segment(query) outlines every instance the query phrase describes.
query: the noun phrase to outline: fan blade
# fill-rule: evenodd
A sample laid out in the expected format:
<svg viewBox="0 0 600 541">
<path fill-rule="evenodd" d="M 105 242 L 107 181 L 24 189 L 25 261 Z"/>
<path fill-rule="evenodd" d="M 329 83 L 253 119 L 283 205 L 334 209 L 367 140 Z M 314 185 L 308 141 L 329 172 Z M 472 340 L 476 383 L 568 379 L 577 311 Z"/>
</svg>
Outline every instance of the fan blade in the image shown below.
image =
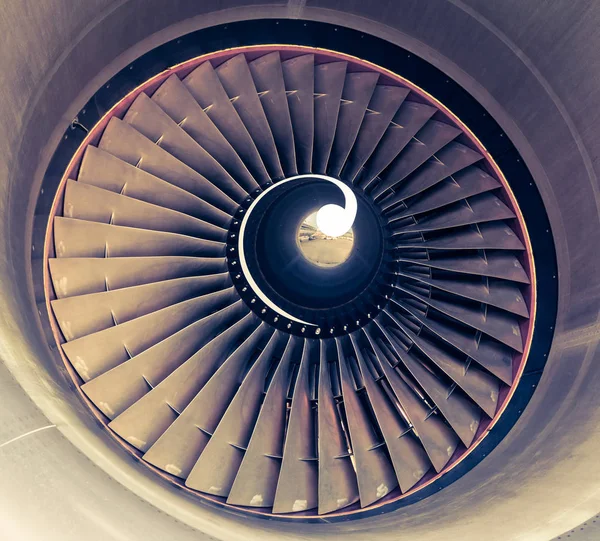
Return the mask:
<svg viewBox="0 0 600 541">
<path fill-rule="evenodd" d="M 396 261 L 459 273 L 477 275 L 529 284 L 529 279 L 518 259 L 509 252 L 502 251 L 496 252 L 484 251 L 474 254 L 459 253 L 453 252 L 434 251 L 427 254 L 428 259 L 416 259 L 414 254 L 407 252 L 397 255 Z"/>
<path fill-rule="evenodd" d="M 57 257 L 62 258 L 85 257 L 94 257 L 99 258 L 129 256 L 180 256 L 223 257 L 225 253 L 225 244 L 219 242 L 201 239 L 177 234 L 98 223 L 61 217 L 57 216 L 54 220 L 54 240 Z"/>
<path fill-rule="evenodd" d="M 379 366 L 390 387 L 418 436 L 424 448 L 436 471 L 440 472 L 447 464 L 459 444 L 458 436 L 445 424 L 441 418 L 428 408 L 422 400 L 391 365 L 390 361 L 396 356 L 382 343 L 377 344 L 369 330 L 365 330 Z"/>
<path fill-rule="evenodd" d="M 304 55 L 282 62 L 282 68 L 293 131 L 298 173 L 304 174 L 312 172 L 314 125 L 314 55 Z"/>
<path fill-rule="evenodd" d="M 496 339 L 521 353 L 523 352 L 523 343 L 520 329 L 517 319 L 509 316 L 504 312 L 488 307 L 484 304 L 480 305 L 452 302 L 447 299 L 435 299 L 415 292 L 406 287 L 395 285 L 394 287 L 406 294 L 410 295 L 444 314 L 476 329 Z"/>
<path fill-rule="evenodd" d="M 346 74 L 345 82 L 342 93 L 338 119 L 331 154 L 327 168 L 328 174 L 338 178 L 355 142 L 369 103 L 380 75 L 373 72 L 355 72 Z"/>
<path fill-rule="evenodd" d="M 370 100 L 357 136 L 341 175 L 347 182 L 353 182 L 355 178 L 368 159 L 372 155 L 397 111 L 404 100 L 409 95 L 409 90 L 401 87 L 377 85 Z"/>
<path fill-rule="evenodd" d="M 363 173 L 356 178 L 361 187 L 366 187 L 385 169 L 390 165 L 422 127 L 426 124 L 436 111 L 434 107 L 410 101 L 405 100 L 395 115 L 376 148 L 364 167 Z"/>
<path fill-rule="evenodd" d="M 404 179 L 433 156 L 441 149 L 460 134 L 460 130 L 446 123 L 430 120 L 411 140 L 392 164 L 386 169 L 384 179 L 380 186 L 376 187 L 372 194 L 376 192 L 380 195 L 384 191 Z M 465 148 L 465 155 L 475 158 L 470 150 Z M 448 176 L 438 169 L 441 179 Z"/>
<path fill-rule="evenodd" d="M 303 345 L 300 340 L 292 337 L 287 345 L 284 356 L 278 365 L 268 389 L 245 454 L 228 496 L 227 503 L 238 505 L 261 507 L 273 507 L 280 472 L 286 423 L 287 397 L 288 387 L 290 383 L 291 367 L 296 361 L 299 346 Z"/>
<path fill-rule="evenodd" d="M 405 492 L 414 486 L 427 472 L 430 468 L 431 464 L 424 449 L 413 435 L 411 430 L 402 418 L 389 399 L 375 381 L 366 359 L 362 352 L 358 341 L 354 333 L 350 335 L 356 354 L 359 367 L 368 397 L 384 439 L 394 467 L 401 490 Z"/>
<path fill-rule="evenodd" d="M 311 360 L 314 356 L 318 356 L 318 340 L 305 340 L 301 362 L 293 393 L 292 403 L 286 435 L 281 468 L 273 505 L 273 513 L 286 513 L 304 511 L 318 507 L 318 466 L 316 432 L 315 411 L 311 402 Z"/>
<path fill-rule="evenodd" d="M 312 170 L 315 173 L 326 174 L 327 165 L 332 147 L 335 134 L 347 67 L 347 62 L 334 62 L 316 65 L 314 71 L 314 140 Z"/>
<path fill-rule="evenodd" d="M 108 426 L 124 439 L 143 451 L 147 451 L 169 427 L 200 391 L 215 372 L 238 346 L 256 329 L 260 322 L 254 314 L 250 313 L 216 337 L 199 350 L 156 386 L 113 420 Z M 173 474 L 172 470 L 167 463 L 163 469 Z"/>
<path fill-rule="evenodd" d="M 49 259 L 50 272 L 56 296 L 62 298 L 114 290 L 132 286 L 189 276 L 202 276 L 219 274 L 227 271 L 227 261 L 223 258 L 173 257 L 163 256 L 162 257 L 82 258 L 69 258 Z"/>
<path fill-rule="evenodd" d="M 501 185 L 498 181 L 477 167 L 472 166 L 444 179 L 423 193 L 410 198 L 410 203 L 403 208 L 388 215 L 390 221 L 431 211 L 468 198 L 500 187 Z"/>
<path fill-rule="evenodd" d="M 396 243 L 396 247 L 403 248 L 420 248 L 462 250 L 492 249 L 499 250 L 525 250 L 524 246 L 509 226 L 501 222 L 491 222 L 473 226 L 467 226 L 459 229 L 432 235 L 424 239 L 420 237 L 416 239 L 399 239 Z"/>
<path fill-rule="evenodd" d="M 485 193 L 451 205 L 445 208 L 443 212 L 436 211 L 415 218 L 417 223 L 393 229 L 394 234 L 433 231 L 452 228 L 498 220 L 505 220 L 514 218 L 514 213 L 495 196 L 489 193 Z"/>
<path fill-rule="evenodd" d="M 95 333 L 62 344 L 63 351 L 82 379 L 87 381 L 126 361 L 196 320 L 235 302 L 238 298 L 234 288 L 194 298 Z"/>
<path fill-rule="evenodd" d="M 276 353 L 282 343 L 289 342 L 289 336 L 276 330 L 269 342 L 245 377 L 214 432 L 186 480 L 186 486 L 204 492 L 224 497 L 228 496 L 243 459 L 260 411 L 267 374 L 274 361 L 277 362 Z M 254 501 L 255 505 L 262 506 L 260 493 L 254 494 L 258 496 Z"/>
<path fill-rule="evenodd" d="M 95 187 L 91 185 L 69 180 L 66 184 L 63 215 L 68 218 L 72 218 L 120 226 L 176 233 L 222 242 L 226 240 L 227 234 L 226 230 L 181 213 Z"/>
<path fill-rule="evenodd" d="M 52 309 L 65 339 L 69 341 L 118 325 L 179 302 L 225 289 L 231 286 L 231 280 L 228 272 L 218 275 L 181 278 L 115 290 L 60 299 L 51 301 Z"/>
<path fill-rule="evenodd" d="M 433 276 L 399 271 L 398 275 L 410 278 L 432 286 L 444 291 L 472 300 L 490 305 L 524 317 L 529 316 L 525 301 L 519 287 L 512 283 L 501 280 L 473 278 L 437 271 Z"/>
<path fill-rule="evenodd" d="M 417 155 L 422 156 L 430 152 L 426 162 L 413 167 L 414 174 L 406 178 L 411 171 L 409 162 L 401 170 L 399 163 L 395 164 L 384 182 L 375 188 L 372 195 L 377 199 L 389 189 L 393 189 L 394 194 L 403 200 L 416 195 L 434 186 L 444 179 L 482 159 L 482 155 L 459 143 L 453 142 L 445 143 L 455 133 L 445 124 L 430 122 L 417 136 L 420 142 L 427 146 L 427 149 L 415 142 L 409 144 L 405 152 L 414 154 L 412 163 L 418 163 Z M 436 131 L 430 135 L 426 133 L 429 126 L 435 127 Z M 447 144 L 440 151 L 434 150 L 443 144 Z M 424 140 L 419 139 L 425 135 L 429 137 Z M 403 176 L 395 176 L 399 170 L 398 174 Z"/>
<path fill-rule="evenodd" d="M 481 334 L 481 331 L 476 331 L 470 328 L 456 324 L 443 316 L 437 317 L 429 311 L 426 318 L 427 305 L 423 305 L 425 310 L 421 311 L 407 302 L 400 301 L 392 297 L 391 300 L 438 337 L 453 346 L 485 368 L 510 386 L 512 382 L 512 363 L 514 352 L 506 346 Z"/>
<path fill-rule="evenodd" d="M 347 442 L 343 430 L 337 405 L 332 392 L 331 381 L 325 343 L 321 340 L 318 400 L 318 466 L 319 470 L 318 483 L 318 514 L 325 514 L 347 506 L 359 500 L 359 495 L 356 475 L 351 460 Z"/>
<path fill-rule="evenodd" d="M 249 132 L 237 113 L 218 76 L 210 62 L 205 62 L 188 75 L 183 81 L 184 85 L 224 136 L 228 140 L 259 184 L 263 185 L 270 180 L 269 176 L 258 150 Z"/>
<path fill-rule="evenodd" d="M 235 324 L 248 313 L 248 309 L 241 300 L 225 308 L 193 323 L 125 362 L 84 384 L 82 389 L 94 404 L 110 419 L 114 419 L 156 387 L 210 341 L 231 326 Z"/>
<path fill-rule="evenodd" d="M 195 195 L 204 202 L 202 219 L 218 225 L 227 227 L 231 216 L 237 209 L 237 204 L 196 171 L 144 136 L 127 123 L 113 116 L 108 124 L 99 143 L 99 148 L 122 160 Z"/>
<path fill-rule="evenodd" d="M 455 384 L 448 385 L 422 364 L 421 360 L 417 359 L 412 349 L 407 351 L 396 341 L 378 317 L 376 322 L 386 337 L 397 357 L 408 370 L 439 410 L 466 447 L 470 446 L 474 439 L 478 429 L 481 417 L 480 410 L 469 400 L 457 390 Z M 398 322 L 388 312 L 384 312 L 399 327 Z"/>
<path fill-rule="evenodd" d="M 337 350 L 340 367 L 342 393 L 347 421 L 347 426 L 352 444 L 352 448 L 355 464 L 361 507 L 365 507 L 380 499 L 394 489 L 398 484 L 393 468 L 386 454 L 381 442 L 375 433 L 366 412 L 357 395 L 357 386 L 351 375 L 348 360 L 344 354 L 341 341 L 336 339 Z"/>
<path fill-rule="evenodd" d="M 232 178 L 248 193 L 252 192 L 260 187 L 230 143 L 223 135 L 200 106 L 177 75 L 173 74 L 160 86 L 152 96 L 152 100 L 163 110 L 191 137 L 202 147 L 220 164 L 224 167 Z"/>
<path fill-rule="evenodd" d="M 177 186 L 152 175 L 96 147 L 87 146 L 77 178 L 79 183 L 92 185 L 119 194 L 142 201 L 174 210 L 201 219 L 212 216 L 214 209 L 201 199 L 187 191 Z M 217 219 L 217 223 L 223 226 L 228 226 L 228 219 L 224 216 Z"/>
<path fill-rule="evenodd" d="M 215 69 L 218 77 L 230 100 L 254 142 L 271 178 L 279 179 L 284 177 L 273 137 L 244 54 L 239 54 L 226 61 Z"/>
<path fill-rule="evenodd" d="M 293 131 L 279 52 L 273 52 L 258 58 L 248 64 L 265 114 L 272 133 L 282 167 L 286 177 L 297 175 L 297 170 Z"/>
<path fill-rule="evenodd" d="M 123 119 L 137 131 L 179 160 L 196 171 L 210 182 L 230 200 L 239 204 L 245 198 L 247 194 L 222 166 L 201 146 L 163 111 L 157 103 L 150 99 L 145 93 L 140 93 L 127 112 Z M 228 209 L 220 204 L 220 208 Z"/>
<path fill-rule="evenodd" d="M 496 411 L 500 386 L 498 380 L 491 375 L 477 367 L 468 357 L 458 358 L 455 353 L 448 348 L 434 342 L 414 333 L 407 327 L 402 324 L 401 329 L 422 352 L 445 373 L 478 405 L 483 409 L 490 418 L 494 417 Z"/>
<path fill-rule="evenodd" d="M 176 476 L 187 478 L 198 458 L 202 453 L 238 390 L 245 368 L 252 360 L 255 352 L 273 332 L 263 322 L 250 336 L 219 368 L 177 418 L 144 455 L 144 460 Z"/>
</svg>

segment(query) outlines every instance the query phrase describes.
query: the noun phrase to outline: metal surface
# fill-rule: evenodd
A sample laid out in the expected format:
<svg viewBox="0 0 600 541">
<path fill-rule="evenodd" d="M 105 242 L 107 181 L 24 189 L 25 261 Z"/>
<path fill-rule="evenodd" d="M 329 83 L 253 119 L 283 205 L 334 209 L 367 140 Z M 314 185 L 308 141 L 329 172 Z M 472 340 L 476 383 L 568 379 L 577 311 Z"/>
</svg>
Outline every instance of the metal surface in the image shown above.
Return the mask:
<svg viewBox="0 0 600 541">
<path fill-rule="evenodd" d="M 213 7 L 177 2 L 164 12 L 159 4 L 144 3 L 144 9 L 136 9 L 135 2 L 106 5 L 99 2 L 66 8 L 61 2 L 39 3 L 26 20 L 12 6 L 1 13 L 7 47 L 2 48 L 6 72 L 17 73 L 24 49 L 35 59 L 26 75 L 12 79 L 2 93 L 4 178 L 9 178 L 3 197 L 3 230 L 20 232 L 4 236 L 6 258 L 1 259 L 3 282 L 10 284 L 3 298 L 3 319 L 6 323 L 2 357 L 27 391 L 67 436 L 122 483 L 155 504 L 196 527 L 226 539 L 251 535 L 244 524 L 222 517 L 219 525 L 198 511 L 171 505 L 181 496 L 144 484 L 143 473 L 117 460 L 111 463 L 102 459 L 103 438 L 93 436 L 93 427 L 71 412 L 68 395 L 59 391 L 64 382 L 47 363 L 45 370 L 33 362 L 49 355 L 36 339 L 36 324 L 24 309 L 28 298 L 22 281 L 30 248 L 21 242 L 25 211 L 37 164 L 42 172 L 57 141 L 75 112 L 105 79 L 140 53 L 193 27 L 230 22 L 234 17 L 298 15 L 353 26 L 384 37 L 426 57 L 473 93 L 509 134 L 525 158 L 546 201 L 559 251 L 561 313 L 546 375 L 517 428 L 477 470 L 435 498 L 412 507 L 410 512 L 363 525 L 345 535 L 356 538 L 385 535 L 439 539 L 447 536 L 538 539 L 545 540 L 589 518 L 598 510 L 596 457 L 597 449 L 593 427 L 597 426 L 597 372 L 594 368 L 597 337 L 597 260 L 592 240 L 598 228 L 595 165 L 598 151 L 595 124 L 598 65 L 597 6 L 585 2 L 559 3 L 546 10 L 536 3 L 512 2 L 502 6 L 486 3 L 434 2 L 429 5 L 406 1 L 398 11 L 396 3 L 325 5 L 341 11 L 319 10 L 318 4 L 246 9 L 208 15 L 165 30 L 142 43 L 149 34 Z M 58 434 L 52 446 L 30 447 L 25 463 L 22 451 L 6 454 L 13 444 L 1 449 L 7 459 L 3 507 L 14 517 L 25 511 L 30 520 L 2 524 L 7 536 L 26 538 L 74 538 L 163 538 L 166 533 L 184 538 L 199 535 L 145 504 L 79 456 L 69 442 Z M 2 423 L 7 440 L 24 433 L 27 419 L 46 427 L 47 421 L 3 374 L 3 384 L 12 390 L 15 403 L 1 412 L 12 421 Z M 35 476 L 45 491 L 32 500 L 24 492 Z M 90 501 L 89 482 L 107 498 Z M 267 538 L 266 524 L 253 524 L 256 536 Z M 103 72 L 105 66 L 137 41 L 141 42 Z M 72 495 L 71 505 L 51 505 L 66 494 Z M 65 14 L 56 28 L 46 25 L 60 13 Z M 449 504 L 453 512 L 439 516 L 437 509 Z M 482 482 L 492 471 L 498 475 L 493 483 Z M 315 527 L 312 535 L 329 536 Z M 276 539 L 295 534 L 277 532 Z M 5 212 L 10 192 L 11 212 Z M 21 439 L 43 437 L 44 432 Z M 87 91 L 80 85 L 92 80 Z M 30 329 L 25 337 L 17 329 Z M 540 29 L 533 38 L 530 28 Z M 395 522 L 402 522 L 401 535 Z"/>
</svg>

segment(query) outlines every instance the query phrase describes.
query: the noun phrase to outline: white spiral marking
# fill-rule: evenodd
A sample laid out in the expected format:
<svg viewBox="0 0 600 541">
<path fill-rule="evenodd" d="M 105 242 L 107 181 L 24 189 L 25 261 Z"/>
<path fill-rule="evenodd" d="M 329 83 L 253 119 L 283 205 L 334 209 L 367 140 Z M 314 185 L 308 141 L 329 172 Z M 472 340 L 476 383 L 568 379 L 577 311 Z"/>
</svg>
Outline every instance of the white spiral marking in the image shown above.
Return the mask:
<svg viewBox="0 0 600 541">
<path fill-rule="evenodd" d="M 279 314 L 293 321 L 307 325 L 316 326 L 315 324 L 302 320 L 288 313 L 272 301 L 260 288 L 253 278 L 248 267 L 244 251 L 244 235 L 248 219 L 252 211 L 261 199 L 269 192 L 285 183 L 306 178 L 315 178 L 333 183 L 341 190 L 345 198 L 345 207 L 332 204 L 325 205 L 317 212 L 317 227 L 330 236 L 340 236 L 349 230 L 352 226 L 356 217 L 357 209 L 357 202 L 356 197 L 352 190 L 341 181 L 325 175 L 315 174 L 304 174 L 288 178 L 278 182 L 261 193 L 252 203 L 242 221 L 239 234 L 239 256 L 242 269 L 248 280 L 249 284 L 263 303 Z M 331 228 L 329 219 L 325 221 L 324 216 L 331 217 L 333 214 L 336 218 L 335 231 Z"/>
</svg>

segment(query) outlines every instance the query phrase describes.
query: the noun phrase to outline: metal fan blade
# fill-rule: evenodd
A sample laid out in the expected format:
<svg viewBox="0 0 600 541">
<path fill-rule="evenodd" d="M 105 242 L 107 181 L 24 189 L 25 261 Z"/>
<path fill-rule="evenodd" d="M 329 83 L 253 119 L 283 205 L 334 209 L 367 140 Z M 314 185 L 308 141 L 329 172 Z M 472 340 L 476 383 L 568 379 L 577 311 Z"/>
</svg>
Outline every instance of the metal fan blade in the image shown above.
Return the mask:
<svg viewBox="0 0 600 541">
<path fill-rule="evenodd" d="M 176 476 L 187 478 L 195 464 L 217 427 L 240 385 L 245 366 L 252 361 L 255 351 L 269 338 L 273 331 L 263 323 L 250 336 L 219 368 L 177 418 L 144 455 L 144 460 Z"/>
<path fill-rule="evenodd" d="M 211 340 L 238 321 L 248 313 L 248 309 L 241 300 L 232 305 L 193 323 L 125 362 L 84 384 L 82 389 L 94 404 L 110 419 L 114 419 L 152 390 Z"/>
<path fill-rule="evenodd" d="M 447 347 L 443 347 L 443 343 L 437 343 L 420 335 L 413 333 L 407 326 L 401 326 L 402 330 L 423 353 L 452 379 L 477 405 L 483 409 L 490 418 L 494 416 L 497 408 L 500 382 L 493 376 L 481 369 L 467 357 L 462 356 L 459 352 L 452 351 Z"/>
<path fill-rule="evenodd" d="M 152 94 L 152 100 L 156 103 L 190 136 L 202 147 L 219 163 L 224 167 L 231 176 L 249 194 L 260 187 L 237 153 L 194 98 L 180 79 L 174 73 Z"/>
<path fill-rule="evenodd" d="M 392 301 L 411 315 L 439 338 L 453 346 L 472 359 L 509 385 L 512 383 L 512 368 L 514 351 L 493 339 L 487 337 L 480 332 L 467 327 L 456 324 L 443 316 L 437 317 L 429 312 L 428 317 L 407 302 L 397 300 L 392 297 Z"/>
<path fill-rule="evenodd" d="M 54 220 L 54 240 L 57 257 L 62 258 L 85 257 L 94 257 L 99 258 L 129 256 L 186 256 L 221 257 L 225 255 L 225 244 L 219 242 L 171 233 L 126 227 L 61 217 L 57 216 Z"/>
<path fill-rule="evenodd" d="M 292 125 L 279 52 L 272 52 L 248 63 L 257 92 L 273 136 L 283 171 L 287 178 L 298 174 L 297 168 Z"/>
<path fill-rule="evenodd" d="M 479 250 L 483 249 L 508 250 L 525 250 L 524 246 L 509 226 L 501 222 L 492 222 L 463 227 L 459 229 L 430 235 L 424 239 L 420 236 L 417 240 L 412 238 L 404 240 L 401 236 L 396 243 L 396 247 L 403 248 L 423 248 L 453 250 Z"/>
<path fill-rule="evenodd" d="M 398 484 L 393 467 L 383 447 L 384 441 L 380 441 L 373 428 L 366 411 L 357 394 L 357 385 L 348 366 L 349 360 L 344 353 L 341 340 L 336 339 L 337 350 L 341 375 L 341 383 L 343 400 L 355 464 L 361 507 L 365 507 L 378 500 L 393 490 Z"/>
<path fill-rule="evenodd" d="M 396 355 L 439 410 L 466 447 L 473 443 L 481 418 L 481 412 L 469 399 L 457 390 L 455 384 L 445 382 L 438 377 L 419 360 L 412 349 L 407 351 L 393 338 L 393 334 L 386 327 L 379 317 L 377 323 L 386 337 Z M 389 313 L 385 312 L 388 317 L 392 317 Z"/>
<path fill-rule="evenodd" d="M 406 294 L 410 295 L 444 314 L 476 329 L 496 339 L 521 353 L 523 352 L 523 343 L 518 320 L 506 313 L 483 304 L 451 302 L 447 299 L 433 298 L 412 291 L 407 287 L 395 284 L 396 288 Z"/>
<path fill-rule="evenodd" d="M 376 148 L 397 111 L 404 100 L 409 95 L 409 90 L 404 88 L 384 85 L 377 85 L 375 88 L 367 108 L 355 141 L 342 172 L 341 177 L 350 182 L 353 182 L 358 173 Z"/>
<path fill-rule="evenodd" d="M 91 185 L 69 180 L 65 189 L 64 209 L 63 213 L 64 217 L 122 226 L 176 233 L 222 242 L 226 240 L 227 234 L 226 230 L 182 213 L 111 192 Z"/>
<path fill-rule="evenodd" d="M 234 202 L 240 203 L 246 197 L 247 193 L 229 174 L 219 162 L 185 131 L 164 111 L 143 92 L 135 100 L 122 119 L 151 141 L 188 166 L 210 181 L 216 188 Z M 229 210 L 220 203 L 219 207 Z"/>
<path fill-rule="evenodd" d="M 206 344 L 163 380 L 113 420 L 108 426 L 124 439 L 142 451 L 147 451 L 169 427 L 200 391 L 206 383 L 229 356 L 257 327 L 260 322 L 254 314 L 250 313 Z M 163 468 L 170 473 L 174 473 L 167 465 Z"/>
<path fill-rule="evenodd" d="M 154 142 L 144 136 L 127 123 L 113 116 L 108 124 L 99 143 L 99 148 L 117 157 L 122 160 L 195 195 L 204 201 L 204 206 L 202 218 L 214 224 L 227 227 L 231 216 L 237 209 L 237 204 L 196 171 L 173 156 Z"/>
<path fill-rule="evenodd" d="M 64 337 L 68 341 L 115 326 L 185 300 L 228 288 L 232 283 L 228 272 L 218 275 L 181 278 L 109 291 L 59 299 L 51 301 L 51 306 Z"/>
<path fill-rule="evenodd" d="M 304 174 L 312 172 L 314 125 L 314 55 L 302 55 L 282 62 L 282 69 L 293 131 L 298 173 Z"/>
<path fill-rule="evenodd" d="M 396 261 L 406 263 L 463 274 L 469 274 L 501 279 L 527 284 L 529 283 L 529 279 L 520 262 L 512 253 L 504 251 L 482 251 L 472 254 L 438 251 L 434 251 L 427 254 L 427 259 L 416 258 L 409 252 L 401 253 L 396 256 Z"/>
<path fill-rule="evenodd" d="M 333 62 L 314 66 L 314 144 L 313 151 L 312 172 L 316 173 L 325 174 L 335 135 L 346 72 L 347 62 Z"/>
<path fill-rule="evenodd" d="M 419 438 L 428 456 L 437 472 L 441 471 L 446 465 L 454 453 L 459 443 L 459 438 L 443 421 L 435 412 L 431 410 L 392 366 L 394 355 L 383 343 L 378 343 L 367 329 L 366 333 L 380 368 L 390 387 Z"/>
<path fill-rule="evenodd" d="M 403 419 L 390 400 L 376 382 L 358 341 L 354 333 L 350 335 L 353 344 L 362 378 L 368 397 L 386 444 L 401 490 L 405 492 L 414 486 L 427 472 L 432 467 L 425 451 L 413 434 L 410 428 Z"/>
<path fill-rule="evenodd" d="M 224 497 L 228 496 L 241 464 L 257 420 L 261 406 L 267 373 L 274 362 L 278 361 L 276 355 L 280 345 L 289 342 L 289 336 L 276 330 L 268 343 L 248 372 L 203 451 L 186 480 L 186 486 L 204 492 Z M 255 500 L 255 504 L 259 504 L 260 494 Z"/>
<path fill-rule="evenodd" d="M 296 362 L 302 340 L 291 337 L 281 361 L 278 365 L 269 386 L 245 454 L 226 501 L 231 504 L 258 507 L 271 507 L 274 503 L 283 454 L 284 435 L 286 426 L 287 395 L 290 382 L 291 368 Z"/>
<path fill-rule="evenodd" d="M 366 187 L 385 169 L 390 165 L 422 127 L 426 124 L 436 111 L 434 107 L 419 103 L 405 100 L 396 113 L 372 155 L 364 166 L 364 172 L 356 178 L 362 187 Z"/>
<path fill-rule="evenodd" d="M 516 215 L 492 193 L 485 193 L 454 204 L 444 208 L 443 212 L 435 211 L 415 218 L 417 223 L 402 227 L 394 228 L 394 234 L 402 233 L 425 232 L 460 227 L 473 224 L 480 224 L 491 221 L 512 219 Z"/>
<path fill-rule="evenodd" d="M 378 198 L 391 188 L 393 188 L 393 193 L 403 200 L 416 195 L 430 188 L 446 178 L 482 159 L 482 155 L 459 143 L 451 142 L 438 151 L 434 151 L 432 157 L 428 157 L 427 161 L 421 165 L 413 168 L 414 173 L 407 178 L 409 167 L 408 163 L 401 171 L 401 177 L 396 176 L 398 169 L 394 169 L 395 164 L 384 182 L 377 186 L 373 192 L 373 197 Z M 420 142 L 428 146 L 429 152 L 444 143 L 451 137 L 453 132 L 447 128 L 445 124 L 431 122 L 416 136 Z M 424 155 L 427 151 L 420 145 L 414 142 L 406 148 L 406 153 L 411 152 L 415 155 L 413 159 L 417 162 L 417 154 Z M 425 135 L 429 126 L 437 128 L 434 134 L 428 135 L 428 139 L 423 141 L 419 138 Z"/>
<path fill-rule="evenodd" d="M 242 122 L 213 67 L 210 62 L 204 62 L 183 80 L 184 85 L 224 136 L 231 144 L 259 184 L 263 185 L 270 180 L 269 175 L 256 146 L 243 122 Z"/>
<path fill-rule="evenodd" d="M 318 399 L 318 466 L 319 470 L 318 483 L 319 514 L 325 514 L 347 506 L 359 500 L 359 494 L 356 474 L 351 461 L 351 451 L 348 446 L 341 423 L 340 414 L 332 391 L 329 361 L 328 363 L 325 341 L 321 341 Z"/>
<path fill-rule="evenodd" d="M 471 278 L 442 271 L 437 271 L 431 276 L 417 273 L 400 271 L 398 275 L 405 276 L 453 294 L 499 308 L 523 317 L 529 316 L 526 304 L 520 289 L 516 284 L 502 280 L 498 280 L 475 277 Z"/>
<path fill-rule="evenodd" d="M 273 504 L 273 513 L 288 513 L 308 510 L 318 507 L 318 463 L 316 433 L 315 410 L 312 403 L 311 388 L 311 369 L 317 365 L 310 363 L 314 357 L 318 357 L 319 343 L 315 340 L 305 340 L 301 362 L 293 392 L 292 403 L 285 440 L 282 463 Z"/>
<path fill-rule="evenodd" d="M 244 54 L 239 54 L 226 61 L 215 69 L 223 87 L 228 95 L 230 100 L 254 142 L 271 178 L 276 179 L 283 178 L 283 173 L 270 127 L 263 109 Z"/>
<path fill-rule="evenodd" d="M 127 287 L 189 276 L 203 276 L 219 274 L 227 271 L 227 263 L 224 258 L 170 257 L 163 257 L 81 258 L 67 258 L 49 259 L 50 273 L 56 296 L 62 298 L 114 290 Z"/>
<path fill-rule="evenodd" d="M 460 130 L 449 124 L 433 120 L 431 120 L 411 139 L 402 152 L 386 170 L 382 184 L 383 190 L 378 186 L 373 191 L 380 194 L 388 188 L 401 181 L 427 161 L 446 145 L 460 134 Z M 465 156 L 471 156 L 473 152 L 465 148 Z M 446 176 L 443 172 L 439 170 L 440 180 Z M 467 159 L 464 165 L 469 165 Z"/>
<path fill-rule="evenodd" d="M 355 72 L 346 74 L 333 144 L 327 167 L 328 174 L 338 178 L 355 142 L 368 106 L 380 75 L 372 72 Z"/>
<path fill-rule="evenodd" d="M 84 154 L 77 178 L 79 183 L 93 185 L 109 191 L 142 201 L 174 210 L 200 219 L 212 216 L 214 209 L 201 199 L 186 190 L 152 175 L 143 170 L 128 163 L 99 148 L 88 146 Z M 216 222 L 222 226 L 227 226 L 228 219 L 224 216 Z"/>
<path fill-rule="evenodd" d="M 501 187 L 500 183 L 482 170 L 475 166 L 471 166 L 446 178 L 425 191 L 413 197 L 409 197 L 410 202 L 402 209 L 395 211 L 388 216 L 390 221 L 431 211 L 468 198 Z"/>
<path fill-rule="evenodd" d="M 235 302 L 239 298 L 233 287 L 182 302 L 115 326 L 62 344 L 63 351 L 82 379 L 87 381 L 126 361 L 196 320 Z"/>
</svg>

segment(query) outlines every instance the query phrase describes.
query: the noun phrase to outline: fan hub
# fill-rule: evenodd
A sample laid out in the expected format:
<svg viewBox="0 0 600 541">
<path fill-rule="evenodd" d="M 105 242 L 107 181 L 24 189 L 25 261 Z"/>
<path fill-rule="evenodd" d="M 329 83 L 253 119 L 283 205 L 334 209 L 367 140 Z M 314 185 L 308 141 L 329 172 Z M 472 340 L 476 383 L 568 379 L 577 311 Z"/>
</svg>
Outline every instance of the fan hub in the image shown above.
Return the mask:
<svg viewBox="0 0 600 541">
<path fill-rule="evenodd" d="M 275 317 L 282 316 L 277 322 L 284 328 L 291 322 L 290 330 L 295 330 L 306 336 L 307 331 L 301 328 L 308 326 L 308 335 L 313 335 L 317 329 L 326 329 L 329 335 L 345 334 L 363 324 L 378 312 L 377 304 L 382 305 L 384 297 L 383 287 L 384 247 L 389 233 L 381 222 L 370 199 L 344 185 L 357 210 L 352 225 L 353 238 L 352 249 L 345 260 L 334 266 L 316 265 L 305 256 L 298 238 L 298 232 L 307 216 L 317 212 L 326 205 L 346 206 L 345 195 L 339 188 L 340 181 L 320 175 L 303 175 L 280 181 L 261 194 L 249 207 L 239 226 L 239 234 L 229 234 L 236 251 L 230 252 L 230 264 L 237 270 L 235 254 L 238 254 L 245 280 L 251 285 L 250 289 L 242 292 L 254 295 L 262 302 L 249 302 L 252 309 L 271 323 Z M 239 291 L 246 286 L 237 281 Z M 263 305 L 271 309 L 263 313 Z"/>
</svg>

